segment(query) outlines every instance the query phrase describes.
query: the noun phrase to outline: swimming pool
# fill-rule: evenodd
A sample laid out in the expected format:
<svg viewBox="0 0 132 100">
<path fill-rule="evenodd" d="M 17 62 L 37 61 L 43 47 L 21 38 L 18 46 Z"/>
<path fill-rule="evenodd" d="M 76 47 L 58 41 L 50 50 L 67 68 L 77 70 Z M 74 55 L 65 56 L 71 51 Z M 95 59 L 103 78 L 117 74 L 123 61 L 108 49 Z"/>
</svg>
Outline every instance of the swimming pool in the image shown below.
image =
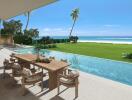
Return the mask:
<svg viewBox="0 0 132 100">
<path fill-rule="evenodd" d="M 99 58 L 88 56 L 74 54 L 61 52 L 55 51 L 46 50 L 42 50 L 41 49 L 40 54 L 43 54 L 48 57 L 51 56 L 55 56 L 57 60 L 63 59 L 67 59 L 70 64 L 71 62 L 71 67 L 77 69 L 78 69 L 82 71 L 96 75 L 109 79 L 120 82 L 125 84 L 132 85 L 132 64 L 130 63 L 126 63 L 124 62 L 111 60 Z M 24 54 L 28 53 L 31 54 L 35 54 L 35 52 L 33 48 L 23 48 L 25 49 L 21 49 L 15 50 L 16 52 Z"/>
</svg>

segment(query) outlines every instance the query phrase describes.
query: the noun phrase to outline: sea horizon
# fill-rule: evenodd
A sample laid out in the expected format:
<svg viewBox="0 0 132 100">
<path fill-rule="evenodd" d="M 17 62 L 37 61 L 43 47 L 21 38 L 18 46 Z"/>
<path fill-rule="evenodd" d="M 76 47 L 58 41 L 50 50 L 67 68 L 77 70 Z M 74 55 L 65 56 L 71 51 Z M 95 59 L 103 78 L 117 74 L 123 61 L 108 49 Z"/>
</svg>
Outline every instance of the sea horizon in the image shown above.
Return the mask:
<svg viewBox="0 0 132 100">
<path fill-rule="evenodd" d="M 79 39 L 78 38 L 79 42 L 91 42 L 89 41 L 93 42 L 97 42 L 95 41 L 100 42 L 121 42 L 128 43 L 126 42 L 130 43 L 128 42 L 132 43 L 132 36 L 79 36 L 78 35 Z M 50 36 L 51 38 L 58 39 L 66 39 L 69 37 L 67 36 Z M 44 36 L 40 36 L 39 38 L 43 37 Z"/>
</svg>

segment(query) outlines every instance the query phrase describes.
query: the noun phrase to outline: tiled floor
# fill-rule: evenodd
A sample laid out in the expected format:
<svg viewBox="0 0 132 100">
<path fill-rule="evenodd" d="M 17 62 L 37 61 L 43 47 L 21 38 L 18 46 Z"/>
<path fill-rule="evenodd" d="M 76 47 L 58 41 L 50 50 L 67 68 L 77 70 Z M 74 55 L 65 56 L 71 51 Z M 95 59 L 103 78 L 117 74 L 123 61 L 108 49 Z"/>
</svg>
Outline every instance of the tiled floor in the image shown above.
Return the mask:
<svg viewBox="0 0 132 100">
<path fill-rule="evenodd" d="M 40 92 L 41 90 L 40 86 L 36 84 L 35 86 L 27 86 L 27 88 L 29 91 L 29 92 L 26 96 L 22 96 L 21 93 L 20 77 L 15 79 L 19 82 L 17 82 L 11 77 L 10 77 L 8 73 L 6 79 L 2 79 L 3 68 L 2 67 L 2 62 L 5 57 L 8 58 L 10 51 L 9 51 L 5 49 L 5 50 L 0 51 L 0 89 L 0 100 L 75 100 L 74 96 L 74 88 L 70 88 L 68 89 L 65 87 L 61 86 L 61 90 L 62 92 L 61 94 L 57 96 L 57 89 L 50 91 L 46 88 L 46 84 L 43 92 Z M 113 81 L 103 78 L 89 74 L 81 72 L 80 73 L 79 82 L 80 80 L 79 89 L 79 96 L 76 100 L 132 100 L 132 87 L 127 85 L 123 84 Z M 6 72 L 9 73 L 10 73 L 10 71 Z"/>
</svg>

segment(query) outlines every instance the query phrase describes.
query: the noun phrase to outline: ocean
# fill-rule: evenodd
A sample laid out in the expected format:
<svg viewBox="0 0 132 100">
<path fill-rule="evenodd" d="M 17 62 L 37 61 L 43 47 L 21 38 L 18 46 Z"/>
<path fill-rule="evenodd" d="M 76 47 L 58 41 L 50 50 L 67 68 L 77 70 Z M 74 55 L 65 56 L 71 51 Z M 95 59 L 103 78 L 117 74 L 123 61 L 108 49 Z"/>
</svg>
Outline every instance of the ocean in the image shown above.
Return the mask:
<svg viewBox="0 0 132 100">
<path fill-rule="evenodd" d="M 88 40 L 92 41 L 90 40 L 95 41 L 100 41 L 98 40 L 103 41 L 115 41 L 128 42 L 132 42 L 132 36 L 78 36 L 80 41 L 81 40 L 84 41 L 82 40 L 90 41 Z M 59 39 L 63 38 L 67 38 L 67 36 L 53 36 L 53 38 Z"/>
<path fill-rule="evenodd" d="M 82 42 L 105 42 L 103 43 L 107 42 L 106 43 L 108 42 L 113 43 L 113 42 L 117 43 L 115 42 L 120 43 L 128 43 L 132 44 L 132 36 L 77 36 L 79 37 L 79 41 Z M 52 38 L 57 39 L 64 39 L 69 37 L 67 36 L 51 36 Z"/>
</svg>

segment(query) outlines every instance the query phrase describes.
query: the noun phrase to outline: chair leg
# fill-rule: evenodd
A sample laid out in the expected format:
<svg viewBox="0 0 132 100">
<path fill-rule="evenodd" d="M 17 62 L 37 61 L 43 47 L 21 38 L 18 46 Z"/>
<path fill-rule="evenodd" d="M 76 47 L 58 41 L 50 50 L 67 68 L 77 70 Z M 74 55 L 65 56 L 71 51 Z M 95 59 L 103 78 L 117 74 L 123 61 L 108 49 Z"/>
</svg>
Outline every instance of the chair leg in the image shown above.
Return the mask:
<svg viewBox="0 0 132 100">
<path fill-rule="evenodd" d="M 12 69 L 12 77 L 14 77 L 15 71 L 16 70 Z"/>
<path fill-rule="evenodd" d="M 3 74 L 3 79 L 5 79 L 5 69 L 4 67 Z"/>
<path fill-rule="evenodd" d="M 26 95 L 26 90 L 24 85 L 22 83 L 22 96 Z"/>
<path fill-rule="evenodd" d="M 79 97 L 78 96 L 78 85 L 76 85 L 75 88 L 75 98 Z"/>
<path fill-rule="evenodd" d="M 60 85 L 58 81 L 58 86 L 57 90 L 58 94 L 57 92 L 58 96 L 60 92 Z"/>
<path fill-rule="evenodd" d="M 41 83 L 41 91 L 43 91 L 43 80 Z"/>
</svg>

